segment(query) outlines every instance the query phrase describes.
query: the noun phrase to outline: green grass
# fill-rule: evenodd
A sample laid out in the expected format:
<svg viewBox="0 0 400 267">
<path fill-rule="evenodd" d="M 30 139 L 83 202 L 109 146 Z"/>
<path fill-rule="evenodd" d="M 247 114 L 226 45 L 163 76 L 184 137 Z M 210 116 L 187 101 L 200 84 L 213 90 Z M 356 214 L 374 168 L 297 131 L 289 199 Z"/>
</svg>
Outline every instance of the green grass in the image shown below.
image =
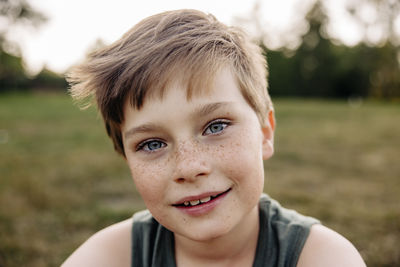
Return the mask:
<svg viewBox="0 0 400 267">
<path fill-rule="evenodd" d="M 111 143 L 106 136 L 101 120 L 94 109 L 80 111 L 66 95 L 57 94 L 0 95 L 0 266 L 58 266 L 76 247 L 97 230 L 127 217 L 144 206 L 131 180 L 129 172 L 123 160 L 113 150 Z M 343 101 L 297 100 L 275 100 L 277 123 L 275 142 L 276 153 L 274 157 L 266 163 L 266 180 L 265 191 L 286 206 L 318 218 L 326 225 L 341 233 L 353 242 L 360 251 L 369 266 L 400 266 L 400 260 L 400 210 L 399 206 L 400 194 L 400 105 L 395 103 L 366 102 L 356 108 Z"/>
</svg>

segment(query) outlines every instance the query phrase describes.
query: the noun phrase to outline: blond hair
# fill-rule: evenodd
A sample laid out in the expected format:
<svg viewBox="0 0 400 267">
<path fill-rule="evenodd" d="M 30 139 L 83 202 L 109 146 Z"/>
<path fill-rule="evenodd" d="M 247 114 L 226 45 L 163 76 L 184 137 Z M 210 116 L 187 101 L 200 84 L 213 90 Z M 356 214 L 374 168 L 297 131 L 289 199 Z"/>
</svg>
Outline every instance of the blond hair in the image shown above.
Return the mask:
<svg viewBox="0 0 400 267">
<path fill-rule="evenodd" d="M 244 97 L 255 111 L 262 125 L 266 123 L 268 111 L 273 108 L 267 89 L 267 69 L 265 57 L 262 55 L 260 47 L 253 43 L 240 29 L 222 24 L 214 16 L 195 10 L 177 10 L 162 13 L 148 17 L 137 24 L 114 43 L 91 54 L 87 57 L 86 61 L 72 69 L 67 78 L 71 85 L 70 92 L 75 99 L 83 100 L 94 96 L 104 121 L 107 131 L 113 142 L 117 152 L 125 156 L 121 131 L 121 125 L 124 120 L 123 108 L 127 100 L 135 109 L 140 109 L 149 95 L 157 95 L 161 97 L 170 84 L 178 79 L 186 84 L 188 98 L 197 93 L 208 89 L 213 81 L 215 74 L 222 66 L 230 66 L 237 79 L 239 87 Z"/>
</svg>

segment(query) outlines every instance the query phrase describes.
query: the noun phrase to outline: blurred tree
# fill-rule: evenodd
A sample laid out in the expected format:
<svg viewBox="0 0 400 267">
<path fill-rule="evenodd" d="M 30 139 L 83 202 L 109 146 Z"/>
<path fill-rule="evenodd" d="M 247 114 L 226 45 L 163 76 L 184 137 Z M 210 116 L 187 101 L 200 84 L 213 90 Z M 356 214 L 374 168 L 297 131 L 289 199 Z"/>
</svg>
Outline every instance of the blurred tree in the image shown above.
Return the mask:
<svg viewBox="0 0 400 267">
<path fill-rule="evenodd" d="M 331 41 L 325 31 L 324 26 L 328 20 L 324 7 L 318 0 L 306 15 L 306 19 L 309 25 L 309 30 L 303 35 L 301 44 L 296 51 L 289 52 L 284 49 L 279 51 L 270 51 L 265 47 L 269 63 L 271 67 L 270 74 L 270 94 L 277 95 L 311 96 L 326 97 L 364 97 L 368 95 L 368 73 L 365 72 L 364 63 L 359 60 L 361 50 L 357 47 L 351 48 L 335 44 Z"/>
<path fill-rule="evenodd" d="M 389 42 L 394 46 L 400 47 L 400 29 L 396 29 L 396 23 L 399 23 L 400 19 L 400 1 L 396 0 L 354 0 L 345 2 L 347 11 L 348 11 L 355 22 L 360 25 L 363 32 L 363 42 L 372 46 L 386 44 L 384 43 Z"/>
<path fill-rule="evenodd" d="M 301 44 L 294 51 L 285 46 L 277 50 L 269 50 L 264 37 L 256 36 L 267 56 L 270 68 L 270 91 L 272 95 L 293 96 L 337 97 L 344 98 L 373 96 L 373 97 L 388 98 L 400 98 L 400 66 L 399 33 L 396 32 L 393 20 L 400 20 L 400 2 L 396 1 L 366 0 L 359 0 L 349 1 L 346 7 L 348 12 L 358 24 L 366 26 L 364 37 L 356 46 L 345 46 L 342 41 L 334 37 L 329 27 L 330 19 L 326 3 L 328 1 L 316 0 L 304 17 L 308 24 L 308 29 L 302 36 Z M 362 19 L 367 20 L 360 10 L 368 5 L 378 8 L 376 16 L 385 16 L 385 18 L 377 18 L 365 24 Z M 384 35 L 372 37 L 368 27 L 380 27 Z M 257 21 L 252 22 L 259 28 L 263 25 L 260 21 L 261 15 L 250 14 L 250 18 Z M 378 26 L 373 26 L 372 22 L 376 22 Z"/>
<path fill-rule="evenodd" d="M 362 43 L 358 45 L 359 58 L 363 65 L 364 71 L 368 71 L 368 92 L 370 96 L 382 98 L 400 98 L 400 1 L 396 0 L 353 0 L 346 3 L 347 10 L 355 22 L 359 24 L 363 34 Z"/>
<path fill-rule="evenodd" d="M 369 89 L 370 95 L 375 97 L 388 99 L 395 98 L 400 98 L 400 51 L 399 46 L 395 46 L 390 43 L 386 43 L 383 47 L 371 48 L 372 47 L 365 48 L 366 52 L 364 54 L 372 59 L 368 63 L 371 71 L 369 77 L 370 85 Z"/>
<path fill-rule="evenodd" d="M 38 27 L 40 24 L 44 23 L 47 19 L 42 13 L 35 10 L 31 6 L 26 0 L 0 0 L 0 45 L 2 50 L 13 49 L 7 47 L 14 47 L 17 45 L 8 43 L 7 36 L 15 27 L 24 26 Z M 15 50 L 10 52 L 16 52 Z"/>
<path fill-rule="evenodd" d="M 32 27 L 36 28 L 46 21 L 48 19 L 41 13 L 36 10 L 29 4 L 27 0 L 0 0 L 0 92 L 5 91 L 19 89 L 27 89 L 27 87 L 39 87 L 40 83 L 45 87 L 65 87 L 65 82 L 63 78 L 56 74 L 46 69 L 39 73 L 38 76 L 32 79 L 26 75 L 24 68 L 23 61 L 20 55 L 19 49 L 17 45 L 9 40 L 9 34 L 19 27 Z"/>
<path fill-rule="evenodd" d="M 21 58 L 10 54 L 5 52 L 0 49 L 0 92 L 13 89 L 20 88 L 25 88 L 28 82 L 28 79 L 25 74 Z"/>
<path fill-rule="evenodd" d="M 59 74 L 52 71 L 45 67 L 46 68 L 43 68 L 41 72 L 33 78 L 30 82 L 30 87 L 37 90 L 64 90 L 68 85 L 65 79 L 61 77 L 60 76 Z"/>
</svg>

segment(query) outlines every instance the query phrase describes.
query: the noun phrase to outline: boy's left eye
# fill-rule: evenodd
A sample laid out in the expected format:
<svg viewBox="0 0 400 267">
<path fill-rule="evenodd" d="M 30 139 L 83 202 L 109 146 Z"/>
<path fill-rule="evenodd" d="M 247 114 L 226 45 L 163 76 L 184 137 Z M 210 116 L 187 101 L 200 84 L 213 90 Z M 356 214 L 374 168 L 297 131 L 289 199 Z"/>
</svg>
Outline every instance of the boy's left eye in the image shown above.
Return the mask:
<svg viewBox="0 0 400 267">
<path fill-rule="evenodd" d="M 158 140 L 148 140 L 150 141 L 145 141 L 141 143 L 137 146 L 136 151 L 140 151 L 141 150 L 147 152 L 154 152 L 166 146 L 167 145 L 163 142 Z"/>
<path fill-rule="evenodd" d="M 204 135 L 210 135 L 217 134 L 223 131 L 229 124 L 229 122 L 227 121 L 216 121 L 218 122 L 214 122 L 208 125 L 203 134 Z"/>
</svg>

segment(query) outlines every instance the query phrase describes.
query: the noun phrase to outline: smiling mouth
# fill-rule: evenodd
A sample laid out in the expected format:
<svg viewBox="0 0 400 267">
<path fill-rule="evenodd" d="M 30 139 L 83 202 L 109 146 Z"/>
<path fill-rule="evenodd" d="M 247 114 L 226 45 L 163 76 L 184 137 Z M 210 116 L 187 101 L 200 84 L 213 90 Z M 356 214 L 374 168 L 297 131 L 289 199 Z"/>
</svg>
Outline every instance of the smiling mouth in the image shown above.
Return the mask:
<svg viewBox="0 0 400 267">
<path fill-rule="evenodd" d="M 173 206 L 178 207 L 190 207 L 199 206 L 203 204 L 207 203 L 224 195 L 228 193 L 231 189 L 230 187 L 229 189 L 219 194 L 213 195 L 199 199 L 188 201 L 184 201 L 183 203 L 177 204 L 173 204 Z"/>
</svg>

